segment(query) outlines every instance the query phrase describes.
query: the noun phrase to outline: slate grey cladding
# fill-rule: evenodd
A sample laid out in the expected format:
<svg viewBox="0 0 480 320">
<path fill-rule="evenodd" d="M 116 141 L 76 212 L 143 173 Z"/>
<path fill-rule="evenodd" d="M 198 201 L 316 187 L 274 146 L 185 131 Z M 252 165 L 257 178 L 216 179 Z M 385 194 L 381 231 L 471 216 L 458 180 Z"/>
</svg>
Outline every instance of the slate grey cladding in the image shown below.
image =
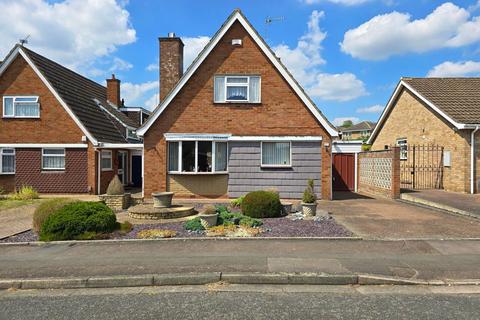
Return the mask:
<svg viewBox="0 0 480 320">
<path fill-rule="evenodd" d="M 261 168 L 261 142 L 229 142 L 229 173 L 228 192 L 230 197 L 237 197 L 251 191 L 273 188 L 277 189 L 280 193 L 280 198 L 300 199 L 307 184 L 308 179 L 314 179 L 316 192 L 319 198 L 321 195 L 321 142 L 292 142 L 292 168 Z"/>
</svg>

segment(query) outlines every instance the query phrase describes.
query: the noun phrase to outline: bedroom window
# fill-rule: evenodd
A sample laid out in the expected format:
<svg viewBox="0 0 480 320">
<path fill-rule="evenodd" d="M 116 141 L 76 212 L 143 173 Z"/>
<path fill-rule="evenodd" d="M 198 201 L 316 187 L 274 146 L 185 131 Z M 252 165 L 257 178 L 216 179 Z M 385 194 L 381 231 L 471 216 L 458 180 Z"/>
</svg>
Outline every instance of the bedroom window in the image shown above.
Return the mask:
<svg viewBox="0 0 480 320">
<path fill-rule="evenodd" d="M 261 80 L 260 76 L 214 76 L 214 102 L 219 103 L 260 103 L 261 91 Z"/>
<path fill-rule="evenodd" d="M 111 171 L 112 169 L 112 151 L 110 150 L 102 150 L 101 153 L 101 170 L 104 171 Z"/>
<path fill-rule="evenodd" d="M 227 142 L 207 141 L 170 141 L 168 144 L 168 169 L 170 173 L 216 173 L 223 173 L 227 171 Z"/>
<path fill-rule="evenodd" d="M 262 155 L 261 164 L 262 167 L 291 167 L 291 142 L 261 142 L 261 157 Z"/>
<path fill-rule="evenodd" d="M 11 148 L 2 148 L 4 149 L 0 149 L 0 174 L 14 174 L 15 172 L 15 149 Z"/>
<path fill-rule="evenodd" d="M 45 170 L 64 170 L 65 168 L 65 149 L 42 149 L 42 169 Z"/>
<path fill-rule="evenodd" d="M 38 100 L 39 100 L 38 96 L 3 96 L 3 118 L 40 118 L 40 106 Z"/>
</svg>

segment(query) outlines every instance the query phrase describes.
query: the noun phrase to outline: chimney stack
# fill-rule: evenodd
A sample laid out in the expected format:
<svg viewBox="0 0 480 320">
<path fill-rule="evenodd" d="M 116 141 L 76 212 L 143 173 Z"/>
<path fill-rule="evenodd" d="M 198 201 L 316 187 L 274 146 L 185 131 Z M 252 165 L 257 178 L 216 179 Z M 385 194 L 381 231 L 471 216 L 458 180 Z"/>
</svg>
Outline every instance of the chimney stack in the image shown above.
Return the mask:
<svg viewBox="0 0 480 320">
<path fill-rule="evenodd" d="M 106 80 L 107 82 L 107 100 L 113 104 L 118 107 L 120 107 L 121 103 L 120 96 L 120 80 L 116 79 L 114 74 L 112 74 L 112 78 Z"/>
<path fill-rule="evenodd" d="M 169 32 L 167 37 L 159 37 L 160 55 L 159 63 L 160 77 L 160 103 L 167 96 L 177 83 L 183 74 L 183 49 L 184 45 L 181 39 L 175 36 L 175 33 Z"/>
</svg>

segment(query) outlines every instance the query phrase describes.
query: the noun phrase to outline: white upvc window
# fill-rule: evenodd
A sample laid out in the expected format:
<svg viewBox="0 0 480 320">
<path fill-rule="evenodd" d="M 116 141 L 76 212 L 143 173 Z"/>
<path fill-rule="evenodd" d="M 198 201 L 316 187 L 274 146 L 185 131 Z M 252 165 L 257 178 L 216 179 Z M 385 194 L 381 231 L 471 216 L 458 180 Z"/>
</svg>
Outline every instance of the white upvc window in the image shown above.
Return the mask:
<svg viewBox="0 0 480 320">
<path fill-rule="evenodd" d="M 256 75 L 218 75 L 214 77 L 214 103 L 261 103 L 261 77 Z"/>
<path fill-rule="evenodd" d="M 400 138 L 402 139 L 397 139 L 396 143 L 397 145 L 400 149 L 400 160 L 407 160 L 408 158 L 408 146 L 407 139 L 405 138 Z"/>
<path fill-rule="evenodd" d="M 228 166 L 228 146 L 226 141 L 214 141 L 197 140 L 193 141 L 168 141 L 168 169 L 169 173 L 188 173 L 192 174 L 213 173 L 226 173 Z"/>
<path fill-rule="evenodd" d="M 36 96 L 3 96 L 3 118 L 40 118 L 40 105 L 38 101 L 40 97 Z"/>
<path fill-rule="evenodd" d="M 55 148 L 44 148 L 46 149 L 42 149 L 42 170 L 64 170 L 65 168 L 65 149 Z"/>
<path fill-rule="evenodd" d="M 136 135 L 135 130 L 128 128 L 126 128 L 127 132 L 127 138 L 129 139 L 133 139 L 138 140 L 138 136 Z"/>
<path fill-rule="evenodd" d="M 261 142 L 261 167 L 291 167 L 291 142 Z"/>
<path fill-rule="evenodd" d="M 110 150 L 102 150 L 101 153 L 101 170 L 104 171 L 109 171 L 113 170 L 112 159 L 112 151 Z"/>
<path fill-rule="evenodd" d="M 14 174 L 15 172 L 15 149 L 11 148 L 0 148 L 0 174 Z"/>
</svg>

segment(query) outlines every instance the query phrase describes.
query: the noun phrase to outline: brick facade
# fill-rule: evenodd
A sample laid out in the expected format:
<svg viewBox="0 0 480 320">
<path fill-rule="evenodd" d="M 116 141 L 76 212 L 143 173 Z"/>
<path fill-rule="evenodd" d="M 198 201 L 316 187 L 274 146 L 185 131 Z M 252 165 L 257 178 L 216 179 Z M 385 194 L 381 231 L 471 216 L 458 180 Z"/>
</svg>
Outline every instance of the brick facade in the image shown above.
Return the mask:
<svg viewBox="0 0 480 320">
<path fill-rule="evenodd" d="M 182 75 L 183 73 L 183 49 L 184 45 L 180 38 L 174 37 L 172 38 L 159 38 L 160 48 L 160 102 L 164 99 L 176 84 Z"/>
<path fill-rule="evenodd" d="M 322 136 L 322 173 L 322 198 L 331 199 L 331 138 L 326 131 L 268 59 L 239 22 L 235 22 L 220 41 L 159 118 L 144 135 L 145 156 L 144 189 L 145 197 L 156 191 L 165 191 L 167 187 L 167 153 L 164 133 L 229 133 L 234 135 L 307 136 Z M 213 78 L 215 74 L 261 74 L 261 90 L 262 100 L 261 104 L 213 104 Z M 231 39 L 242 39 L 242 46 L 231 46 Z M 330 147 L 323 147 L 328 143 Z"/>
<path fill-rule="evenodd" d="M 120 85 L 121 81 L 118 79 L 117 80 L 113 74 L 112 73 L 112 78 L 106 80 L 107 84 L 107 99 L 112 103 L 117 106 L 121 106 L 120 93 Z"/>
<path fill-rule="evenodd" d="M 413 145 L 417 144 L 424 145 L 439 145 L 444 147 L 444 151 L 451 153 L 451 167 L 444 167 L 444 176 L 443 183 L 445 191 L 462 192 L 470 192 L 470 131 L 466 130 L 457 130 L 450 124 L 414 95 L 406 89 L 403 89 L 386 119 L 372 145 L 372 150 L 382 150 L 387 145 L 395 145 L 398 138 L 406 138 L 409 145 Z M 479 155 L 477 152 L 477 160 L 480 164 Z"/>
</svg>

